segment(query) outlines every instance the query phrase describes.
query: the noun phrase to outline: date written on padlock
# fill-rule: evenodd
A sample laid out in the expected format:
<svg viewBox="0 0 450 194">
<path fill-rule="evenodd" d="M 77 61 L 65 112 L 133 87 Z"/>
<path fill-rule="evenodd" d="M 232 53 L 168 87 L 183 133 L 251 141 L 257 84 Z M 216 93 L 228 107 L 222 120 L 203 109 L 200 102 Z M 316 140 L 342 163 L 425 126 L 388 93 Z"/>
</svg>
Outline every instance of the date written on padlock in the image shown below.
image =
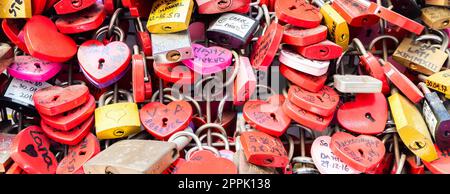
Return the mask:
<svg viewBox="0 0 450 194">
<path fill-rule="evenodd" d="M 447 98 L 450 98 L 450 70 L 446 70 L 433 74 L 425 79 L 426 86 L 432 89 L 442 93 L 446 95 Z"/>
<path fill-rule="evenodd" d="M 170 33 L 182 31 L 187 30 L 188 28 L 194 4 L 193 0 L 158 0 L 154 2 L 148 19 L 147 26 L 149 32 L 154 33 Z"/>
</svg>

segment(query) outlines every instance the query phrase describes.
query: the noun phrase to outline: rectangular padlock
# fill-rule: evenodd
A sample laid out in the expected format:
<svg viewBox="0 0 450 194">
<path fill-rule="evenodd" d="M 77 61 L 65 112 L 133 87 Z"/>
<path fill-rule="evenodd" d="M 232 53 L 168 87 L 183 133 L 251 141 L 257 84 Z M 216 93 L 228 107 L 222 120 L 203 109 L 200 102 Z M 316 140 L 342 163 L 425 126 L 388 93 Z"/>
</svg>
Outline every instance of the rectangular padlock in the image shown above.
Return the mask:
<svg viewBox="0 0 450 194">
<path fill-rule="evenodd" d="M 235 80 L 235 82 L 233 90 L 233 101 L 234 105 L 241 105 L 251 97 L 256 88 L 256 82 L 257 82 L 255 74 L 248 58 L 249 57 L 241 56 L 239 58 L 239 70 Z"/>
<path fill-rule="evenodd" d="M 432 47 L 432 45 L 413 40 L 413 39 L 405 37 L 401 43 L 397 48 L 393 55 L 393 59 L 403 65 L 415 71 L 428 75 L 435 73 L 440 71 L 444 63 L 448 59 L 448 54 L 443 51 L 436 48 Z"/>
<path fill-rule="evenodd" d="M 448 70 L 443 71 L 430 75 L 432 76 L 428 76 L 425 80 L 426 85 L 430 88 L 444 94 L 448 99 L 450 96 L 450 69 Z"/>
<path fill-rule="evenodd" d="M 84 171 L 87 174 L 160 174 L 174 162 L 176 158 L 178 158 L 177 144 L 169 142 L 146 140 L 123 140 L 113 144 L 92 158 L 83 165 Z"/>
<path fill-rule="evenodd" d="M 196 2 L 198 6 L 198 12 L 201 14 L 214 14 L 228 12 L 236 10 L 247 7 L 249 6 L 251 1 L 249 0 L 196 0 Z"/>
<path fill-rule="evenodd" d="M 425 4 L 429 5 L 444 6 L 450 6 L 450 0 L 425 0 Z"/>
<path fill-rule="evenodd" d="M 259 22 L 256 20 L 247 16 L 235 13 L 224 13 L 210 25 L 206 32 L 207 37 L 217 43 L 225 47 L 230 48 L 240 48 L 248 44 L 253 36 L 255 30 L 257 29 Z"/>
<path fill-rule="evenodd" d="M 331 40 L 335 42 L 337 44 L 342 47 L 343 50 L 347 50 L 350 36 L 349 35 L 349 28 L 347 23 L 345 20 L 337 11 L 332 8 L 330 4 L 326 3 L 322 0 L 313 0 L 312 2 L 318 6 L 319 8 L 320 6 L 320 11 L 324 18 L 325 23 L 328 28 L 329 33 Z"/>
<path fill-rule="evenodd" d="M 167 34 L 151 34 L 152 48 L 154 60 L 156 64 L 163 64 L 180 62 L 180 61 L 193 58 L 193 50 L 191 46 L 191 43 L 188 31 L 183 31 L 175 33 Z"/>
<path fill-rule="evenodd" d="M 2 0 L 2 2 L 0 2 L 0 18 L 31 18 L 32 14 L 32 3 L 31 5 L 32 0 Z"/>
<path fill-rule="evenodd" d="M 378 93 L 382 91 L 382 82 L 379 80 L 370 76 L 362 75 L 335 75 L 333 76 L 334 82 L 334 86 L 339 92 L 344 93 Z"/>
<path fill-rule="evenodd" d="M 422 9 L 421 8 L 422 13 L 421 18 L 426 25 L 433 29 L 438 30 L 445 29 L 450 27 L 450 9 L 445 7 L 431 6 L 430 7 L 426 7 Z"/>
<path fill-rule="evenodd" d="M 148 20 L 147 24 L 147 28 L 150 33 L 172 33 L 187 30 L 189 25 L 193 9 L 194 4 L 193 0 L 158 0 L 153 3 Z"/>
</svg>

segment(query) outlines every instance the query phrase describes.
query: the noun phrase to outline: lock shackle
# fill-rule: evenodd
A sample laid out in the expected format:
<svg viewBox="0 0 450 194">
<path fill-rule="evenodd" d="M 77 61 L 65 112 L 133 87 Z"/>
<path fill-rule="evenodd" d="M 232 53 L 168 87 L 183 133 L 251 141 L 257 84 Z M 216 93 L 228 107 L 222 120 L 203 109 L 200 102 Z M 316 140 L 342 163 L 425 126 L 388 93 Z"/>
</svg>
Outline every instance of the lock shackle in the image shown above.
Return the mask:
<svg viewBox="0 0 450 194">
<path fill-rule="evenodd" d="M 426 85 L 424 82 L 420 82 L 418 85 L 418 86 L 422 91 L 423 92 L 425 93 L 423 94 L 430 94 L 431 92 L 431 91 Z"/>
<path fill-rule="evenodd" d="M 258 5 L 254 6 L 250 6 L 253 8 L 257 8 L 258 12 L 255 18 L 254 19 L 259 22 L 264 15 L 264 11 L 263 8 Z"/>
<path fill-rule="evenodd" d="M 378 41 L 382 40 L 389 39 L 394 41 L 396 46 L 398 46 L 399 42 L 399 41 L 396 37 L 389 35 L 381 35 L 383 36 L 379 36 L 375 38 L 371 41 L 369 45 L 368 50 L 371 51 L 372 49 Z"/>
<path fill-rule="evenodd" d="M 368 52 L 361 41 L 357 38 L 354 38 L 352 41 L 352 43 L 356 49 L 362 56 L 366 56 L 368 53 Z"/>
<path fill-rule="evenodd" d="M 311 2 L 309 3 L 317 5 L 319 8 L 323 7 L 326 3 L 322 0 L 311 0 Z"/>
<path fill-rule="evenodd" d="M 396 134 L 397 132 L 396 128 L 394 127 L 390 127 L 386 129 L 382 132 L 385 134 Z"/>
<path fill-rule="evenodd" d="M 201 126 L 196 130 L 195 134 L 198 136 L 206 129 L 210 128 L 214 128 L 219 130 L 221 134 L 227 137 L 227 134 L 225 129 L 220 124 L 214 123 L 207 123 Z"/>
<path fill-rule="evenodd" d="M 199 148 L 200 147 L 196 146 L 194 147 L 193 147 L 187 151 L 185 155 L 186 161 L 189 161 L 191 156 L 193 152 L 199 150 Z M 202 146 L 204 150 L 207 150 L 212 152 L 218 157 L 220 157 L 220 152 L 215 148 L 210 146 L 204 145 Z"/>
<path fill-rule="evenodd" d="M 265 85 L 257 84 L 255 88 L 256 92 L 254 93 L 256 94 L 258 93 L 258 89 L 265 89 L 269 91 L 270 91 L 271 96 L 272 95 L 276 95 L 277 94 L 272 88 Z"/>
<path fill-rule="evenodd" d="M 120 27 L 114 26 L 113 25 L 114 31 L 114 33 L 119 36 L 119 41 L 123 42 L 125 37 L 125 33 Z M 94 39 L 98 40 L 100 36 L 106 33 L 108 28 L 108 26 L 105 26 L 97 30 L 94 36 Z M 105 38 L 107 38 L 106 36 Z"/>
<path fill-rule="evenodd" d="M 119 22 L 118 21 L 118 17 L 121 13 L 123 9 L 121 8 L 117 8 L 111 17 L 110 22 L 107 28 L 108 29 L 107 32 L 106 38 L 108 39 L 112 36 L 113 32 L 113 28 L 117 28 L 115 27 L 117 26 Z"/>
<path fill-rule="evenodd" d="M 79 85 L 85 85 L 86 87 L 86 83 L 84 81 L 80 80 L 74 80 L 73 79 L 72 84 Z M 70 85 L 72 85 L 68 83 L 70 82 L 63 82 L 59 84 L 58 85 L 62 87 L 66 87 Z"/>
<path fill-rule="evenodd" d="M 137 17 L 135 21 L 136 21 L 135 23 L 135 27 L 137 31 L 141 32 L 145 32 L 142 22 L 140 19 L 140 17 Z"/>
<path fill-rule="evenodd" d="M 212 136 L 220 138 L 224 143 L 224 146 L 226 150 L 230 150 L 230 144 L 227 138 L 222 134 L 214 132 L 211 133 Z M 203 143 L 203 141 L 207 136 L 207 134 L 202 135 L 199 139 L 201 143 L 202 141 Z"/>
<path fill-rule="evenodd" d="M 222 124 L 222 119 L 225 103 L 229 96 L 228 95 L 227 93 L 221 100 L 219 103 L 218 108 L 216 123 L 221 124 Z"/>
<path fill-rule="evenodd" d="M 290 162 L 292 160 L 294 153 L 294 145 L 295 147 L 294 141 L 291 134 L 286 133 L 283 135 L 287 138 L 289 146 L 288 157 Z"/>
<path fill-rule="evenodd" d="M 181 131 L 174 133 L 168 140 L 168 142 L 173 142 L 179 137 L 183 136 L 188 137 L 192 137 L 192 139 L 196 144 L 199 150 L 203 150 L 204 149 L 201 143 L 201 142 L 198 137 L 194 133 L 186 131 Z"/>
<path fill-rule="evenodd" d="M 298 168 L 294 170 L 293 171 L 294 174 L 320 174 L 320 173 L 316 168 L 304 166 L 299 168 Z M 304 157 L 298 156 L 292 159 L 292 161 L 295 165 L 295 163 L 304 164 L 308 164 L 312 166 L 316 166 L 315 165 L 312 159 L 313 158 L 308 157 Z"/>
<path fill-rule="evenodd" d="M 347 56 L 347 52 L 350 52 L 350 50 L 355 50 L 353 46 L 354 45 L 349 45 L 348 49 L 342 52 L 341 56 L 336 60 L 336 74 L 344 75 L 345 74 L 345 70 L 343 65 L 342 64 L 342 60 L 344 56 Z M 339 69 L 341 69 L 341 71 L 339 74 Z"/>
<path fill-rule="evenodd" d="M 266 4 L 264 4 L 262 5 L 261 6 L 263 13 L 263 14 L 265 21 L 266 25 L 264 29 L 263 30 L 263 34 L 267 28 L 270 24 L 271 22 L 271 18 L 268 8 Z"/>
<path fill-rule="evenodd" d="M 401 174 L 403 170 L 406 160 L 406 154 L 402 153 L 400 159 L 397 163 L 397 168 L 395 174 Z"/>
<path fill-rule="evenodd" d="M 442 43 L 441 42 L 444 40 L 441 37 L 435 34 L 425 34 L 420 36 L 416 38 L 415 37 L 415 41 L 422 41 L 429 40 L 433 41 Z"/>
<path fill-rule="evenodd" d="M 107 104 L 105 103 L 108 97 L 112 97 L 113 94 L 114 96 L 114 91 L 108 91 L 104 93 L 99 97 L 98 104 L 99 102 L 99 107 L 104 106 Z M 121 89 L 117 90 L 117 92 L 126 96 L 128 102 L 133 102 L 133 98 L 131 93 L 125 90 Z"/>
<path fill-rule="evenodd" d="M 255 2 L 250 2 L 250 6 L 258 6 L 260 4 L 260 0 L 256 0 Z"/>
<path fill-rule="evenodd" d="M 178 93 L 176 94 L 179 96 L 178 100 L 183 100 L 184 95 L 183 97 L 183 95 L 179 93 L 180 92 L 171 88 L 164 88 L 163 91 L 163 93 L 166 92 Z M 156 102 L 156 101 L 159 97 L 160 90 L 158 90 L 154 92 L 151 98 L 151 102 Z"/>
</svg>

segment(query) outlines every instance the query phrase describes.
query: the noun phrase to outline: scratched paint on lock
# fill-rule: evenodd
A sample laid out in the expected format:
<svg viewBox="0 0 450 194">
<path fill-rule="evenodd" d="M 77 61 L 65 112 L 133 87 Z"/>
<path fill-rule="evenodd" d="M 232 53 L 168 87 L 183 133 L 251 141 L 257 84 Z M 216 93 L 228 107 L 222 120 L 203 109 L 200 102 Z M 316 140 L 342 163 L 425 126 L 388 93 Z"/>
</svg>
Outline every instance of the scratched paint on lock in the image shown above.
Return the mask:
<svg viewBox="0 0 450 194">
<path fill-rule="evenodd" d="M 267 70 L 268 67 L 272 62 L 275 56 L 276 51 L 277 51 L 282 39 L 283 35 L 284 28 L 276 22 L 272 22 L 272 23 L 268 28 L 263 36 L 259 38 L 252 50 L 251 57 L 251 63 L 254 68 L 263 70 Z"/>
<path fill-rule="evenodd" d="M 62 63 L 57 63 L 45 61 L 35 58 L 31 56 L 16 56 L 13 63 L 8 67 L 7 72 L 12 76 L 19 79 L 26 80 L 30 81 L 43 82 L 48 80 L 54 76 L 60 71 L 62 67 Z"/>
<path fill-rule="evenodd" d="M 221 47 L 215 46 L 207 48 L 201 45 L 193 43 L 192 47 L 194 54 L 194 58 L 182 61 L 187 67 L 196 72 L 202 74 L 210 74 L 219 72 L 231 65 L 232 55 L 231 51 Z"/>
</svg>

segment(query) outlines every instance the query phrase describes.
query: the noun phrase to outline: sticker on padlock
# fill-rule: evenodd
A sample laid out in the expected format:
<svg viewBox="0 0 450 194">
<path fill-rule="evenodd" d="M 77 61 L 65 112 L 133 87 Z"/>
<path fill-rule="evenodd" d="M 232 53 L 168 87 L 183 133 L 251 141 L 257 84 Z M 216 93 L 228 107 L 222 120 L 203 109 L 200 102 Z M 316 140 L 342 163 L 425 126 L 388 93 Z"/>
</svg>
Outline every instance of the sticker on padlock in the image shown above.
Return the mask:
<svg viewBox="0 0 450 194">
<path fill-rule="evenodd" d="M 247 131 L 241 133 L 240 138 L 241 145 L 248 162 L 256 165 L 268 167 L 286 167 L 289 161 L 286 151 L 282 143 L 279 138 L 273 137 L 265 133 L 257 131 Z"/>
<path fill-rule="evenodd" d="M 36 91 L 32 97 L 36 108 L 40 114 L 43 114 L 49 116 L 54 116 L 66 112 L 75 108 L 89 100 L 89 92 L 87 86 L 83 85 L 72 85 L 64 88 L 59 86 L 52 86 L 40 89 Z"/>
<path fill-rule="evenodd" d="M 290 45 L 299 46 L 306 46 L 321 42 L 322 41 L 326 40 L 327 36 L 327 27 L 322 25 L 320 25 L 314 28 L 305 29 L 291 25 L 290 26 L 289 24 L 284 26 L 284 31 L 283 35 L 282 42 Z"/>
<path fill-rule="evenodd" d="M 95 136 L 90 132 L 79 144 L 71 146 L 68 149 L 67 156 L 64 157 L 58 165 L 56 170 L 56 174 L 84 174 L 83 165 L 90 159 L 100 152 L 100 146 L 99 142 Z"/>
<path fill-rule="evenodd" d="M 24 27 L 26 21 L 25 20 L 21 20 L 15 19 L 16 20 L 8 19 L 3 19 L 2 24 L 2 28 L 4 33 L 9 40 L 21 50 L 25 52 L 25 53 L 29 53 L 29 52 L 25 43 L 23 39 L 23 25 Z"/>
<path fill-rule="evenodd" d="M 18 133 L 15 138 L 12 145 L 11 150 L 11 157 L 18 166 L 22 169 L 28 173 L 33 174 L 54 174 L 56 171 L 57 161 L 54 155 L 50 150 L 50 143 L 41 128 L 37 126 L 29 126 Z"/>
<path fill-rule="evenodd" d="M 232 54 L 230 50 L 218 46 L 208 47 L 204 47 L 203 45 L 192 43 L 191 45 L 193 52 L 193 59 L 182 60 L 182 63 L 192 70 L 200 74 L 205 75 L 216 73 L 221 71 L 225 69 L 231 65 L 232 59 Z"/>
<path fill-rule="evenodd" d="M 147 24 L 147 28 L 150 33 L 171 33 L 183 31 L 187 30 L 188 28 L 193 10 L 194 4 L 193 0 L 158 0 L 153 3 L 148 20 Z"/>
<path fill-rule="evenodd" d="M 243 56 L 239 56 L 239 68 L 238 73 L 235 80 L 233 90 L 233 104 L 236 105 L 243 105 L 245 101 L 249 100 L 249 99 L 253 94 L 256 88 L 256 76 L 251 65 L 248 57 Z"/>
<path fill-rule="evenodd" d="M 327 74 L 325 74 L 321 76 L 315 76 L 305 73 L 296 70 L 285 65 L 281 63 L 279 66 L 281 74 L 288 80 L 294 84 L 301 87 L 306 90 L 309 91 L 313 92 L 317 92 L 324 87 L 324 85 L 327 79 Z"/>
<path fill-rule="evenodd" d="M 360 2 L 360 0 L 334 0 L 332 3 L 332 7 L 343 17 L 350 26 L 357 27 L 370 26 L 375 24 L 379 21 L 379 17 L 375 14 L 374 13 L 370 13 L 365 5 Z"/>
<path fill-rule="evenodd" d="M 38 59 L 31 56 L 16 56 L 13 63 L 11 63 L 7 70 L 8 74 L 18 79 L 29 81 L 40 82 L 44 82 L 50 79 L 56 75 L 60 71 L 62 67 L 62 63 L 49 62 Z"/>
<path fill-rule="evenodd" d="M 181 31 L 181 32 L 166 34 L 151 34 L 153 56 L 155 64 L 161 64 L 174 63 L 193 58 L 194 57 L 194 53 L 192 48 L 190 39 L 188 31 Z"/>
<path fill-rule="evenodd" d="M 295 52 L 292 48 L 289 48 L 285 46 L 283 46 L 281 52 L 280 51 L 279 61 L 283 64 L 296 70 L 299 71 L 315 76 L 321 76 L 327 73 L 330 62 L 331 61 L 320 61 L 308 59 Z"/>
<path fill-rule="evenodd" d="M 233 11 L 235 10 L 249 5 L 251 1 L 249 0 L 196 0 L 196 2 L 198 6 L 198 12 L 201 14 L 215 14 Z"/>
<path fill-rule="evenodd" d="M 317 131 L 324 131 L 328 126 L 332 120 L 334 115 L 326 116 L 328 117 L 323 117 L 313 113 L 307 111 L 295 105 L 288 100 L 286 100 L 282 106 L 283 112 L 296 122 L 304 126 Z"/>
<path fill-rule="evenodd" d="M 291 85 L 288 92 L 288 100 L 297 106 L 302 108 L 310 112 L 323 116 L 331 116 L 334 112 L 339 101 L 339 95 L 332 88 L 328 86 L 324 86 L 322 89 L 315 93 L 304 90 L 300 87 L 295 85 Z"/>
<path fill-rule="evenodd" d="M 56 142 L 67 145 L 75 145 L 79 143 L 91 130 L 93 126 L 94 122 L 94 116 L 90 116 L 90 117 L 82 122 L 82 123 L 67 131 L 62 131 L 58 129 L 56 129 L 48 125 L 47 125 L 42 119 L 40 124 L 42 129 L 44 132 L 48 137 Z"/>
<path fill-rule="evenodd" d="M 25 105 L 35 105 L 35 103 L 33 100 L 33 96 L 35 92 L 41 89 L 46 88 L 51 86 L 52 85 L 46 82 L 38 82 L 26 81 L 14 78 L 13 78 L 4 95 L 4 96 L 15 100 L 13 101 L 18 101 Z"/>
<path fill-rule="evenodd" d="M 445 70 L 440 72 L 430 75 L 432 76 L 425 77 L 425 82 L 428 88 L 435 90 L 446 95 L 446 96 L 450 96 L 450 70 Z"/>
<path fill-rule="evenodd" d="M 296 26 L 304 28 L 313 28 L 318 26 L 321 22 L 323 17 L 318 8 L 317 8 L 310 4 L 305 0 L 285 0 L 281 1 L 275 1 L 275 13 L 278 19 L 286 23 Z"/>
<path fill-rule="evenodd" d="M 21 1 L 13 0 L 4 0 L 0 5 L 0 18 L 10 18 L 14 19 L 19 18 L 30 18 L 32 15 L 32 0 L 25 0 Z M 45 7 L 45 2 L 44 5 Z"/>
<path fill-rule="evenodd" d="M 194 83 L 194 75 L 193 71 L 186 67 L 186 66 L 179 63 L 155 64 L 157 63 L 155 61 L 153 64 L 153 68 L 156 75 L 160 78 L 167 82 L 173 83 L 186 84 L 190 84 Z"/>
<path fill-rule="evenodd" d="M 12 134 L 0 133 L 0 173 L 5 173 L 7 169 L 7 167 L 12 161 L 11 157 L 10 156 L 11 152 L 10 152 L 13 141 L 16 135 Z"/>
<path fill-rule="evenodd" d="M 422 14 L 421 18 L 424 23 L 431 28 L 437 30 L 448 28 L 450 28 L 450 11 L 447 7 L 429 6 L 431 7 L 426 7 L 422 9 L 421 8 Z"/>
<path fill-rule="evenodd" d="M 283 35 L 284 27 L 277 23 L 278 22 L 273 21 L 262 36 L 258 40 L 254 46 L 250 57 L 252 66 L 256 69 L 266 71 L 271 64 L 275 56 L 282 39 Z"/>
<path fill-rule="evenodd" d="M 329 60 L 336 59 L 341 56 L 341 55 L 343 51 L 342 47 L 328 40 L 327 40 L 311 45 L 299 47 L 296 47 L 297 52 L 306 58 L 314 60 Z"/>
<path fill-rule="evenodd" d="M 57 14 L 61 15 L 64 14 L 68 14 L 76 12 L 78 12 L 91 6 L 95 4 L 96 2 L 96 0 L 61 0 L 55 4 L 53 6 Z"/>
<path fill-rule="evenodd" d="M 436 150 L 437 150 L 438 158 L 437 160 L 431 162 L 423 161 L 424 165 L 434 174 L 449 174 L 450 172 L 450 168 L 448 164 L 450 161 L 450 150 L 446 149 L 447 150 L 442 150 L 437 146 L 435 146 Z"/>
<path fill-rule="evenodd" d="M 65 15 L 60 16 L 55 22 L 56 26 L 61 33 L 68 34 L 76 34 L 91 31 L 99 28 L 106 18 L 106 14 L 104 10 L 104 5 L 97 3 L 86 9 L 76 13 Z"/>
<path fill-rule="evenodd" d="M 337 119 L 340 125 L 345 129 L 352 132 L 360 134 L 366 134 L 373 135 L 382 133 L 384 131 L 388 117 L 388 107 L 387 102 L 385 96 L 381 93 L 366 94 L 360 93 L 362 94 L 357 94 L 354 101 L 347 102 L 340 106 L 337 112 Z"/>
<path fill-rule="evenodd" d="M 334 88 L 340 92 L 343 93 L 380 93 L 382 90 L 382 82 L 379 80 L 373 77 L 364 75 L 340 75 L 336 74 L 334 75 L 333 76 L 334 84 Z"/>
</svg>

